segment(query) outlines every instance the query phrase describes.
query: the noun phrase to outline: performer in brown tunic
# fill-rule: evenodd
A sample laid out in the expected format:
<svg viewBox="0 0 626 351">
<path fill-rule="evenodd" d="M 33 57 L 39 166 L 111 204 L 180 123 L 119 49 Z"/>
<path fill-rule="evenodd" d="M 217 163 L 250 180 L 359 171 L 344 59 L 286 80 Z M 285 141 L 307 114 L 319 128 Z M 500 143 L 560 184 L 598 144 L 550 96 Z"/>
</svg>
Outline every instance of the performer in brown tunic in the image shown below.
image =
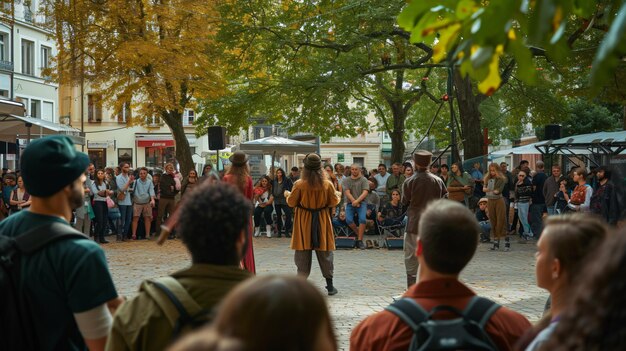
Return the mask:
<svg viewBox="0 0 626 351">
<path fill-rule="evenodd" d="M 327 174 L 322 169 L 320 156 L 315 154 L 308 154 L 304 161 L 304 168 L 300 180 L 295 182 L 291 192 L 285 191 L 288 205 L 295 209 L 294 223 L 291 244 L 291 248 L 295 251 L 294 258 L 298 274 L 308 278 L 310 273 L 312 260 L 312 251 L 315 251 L 320 268 L 327 284 L 328 295 L 335 295 L 338 291 L 333 285 L 333 252 L 335 248 L 334 236 L 331 219 L 330 209 L 338 205 L 340 198 L 333 185 L 327 178 Z"/>
</svg>

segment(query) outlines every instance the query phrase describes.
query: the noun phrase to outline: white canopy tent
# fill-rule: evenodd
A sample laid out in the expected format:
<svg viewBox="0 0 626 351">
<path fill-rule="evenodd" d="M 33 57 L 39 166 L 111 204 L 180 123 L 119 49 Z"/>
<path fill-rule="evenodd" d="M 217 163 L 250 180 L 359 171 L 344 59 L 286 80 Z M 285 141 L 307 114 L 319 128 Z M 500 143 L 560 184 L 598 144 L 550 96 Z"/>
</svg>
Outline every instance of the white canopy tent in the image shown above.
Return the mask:
<svg viewBox="0 0 626 351">
<path fill-rule="evenodd" d="M 313 152 L 318 152 L 319 146 L 316 144 L 294 140 L 277 136 L 271 136 L 242 143 L 238 146 L 233 148 L 233 151 L 239 150 L 245 152 L 257 152 L 265 154 L 272 154 L 271 166 L 273 169 L 275 160 L 277 155 L 286 155 L 307 154 Z"/>
<path fill-rule="evenodd" d="M 508 149 L 505 149 L 492 152 L 490 155 L 497 157 L 506 156 L 512 154 L 543 154 L 536 146 L 544 143 L 547 141 L 540 141 L 542 142 L 537 142 Z"/>
<path fill-rule="evenodd" d="M 315 144 L 285 138 L 277 136 L 271 136 L 246 142 L 240 144 L 237 149 L 241 151 L 260 151 L 266 153 L 270 153 L 278 155 L 283 155 L 297 153 L 305 153 L 316 152 L 319 147 Z"/>
</svg>

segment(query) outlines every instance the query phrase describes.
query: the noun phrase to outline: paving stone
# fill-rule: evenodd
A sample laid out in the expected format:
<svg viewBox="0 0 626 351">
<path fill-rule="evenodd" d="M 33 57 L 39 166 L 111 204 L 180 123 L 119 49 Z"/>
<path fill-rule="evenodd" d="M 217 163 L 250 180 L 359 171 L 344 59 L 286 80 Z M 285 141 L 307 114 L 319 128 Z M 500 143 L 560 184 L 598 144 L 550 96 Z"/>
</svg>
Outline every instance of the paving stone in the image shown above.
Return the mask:
<svg viewBox="0 0 626 351">
<path fill-rule="evenodd" d="M 382 310 L 391 302 L 393 297 L 404 293 L 406 282 L 402 250 L 371 249 L 367 250 L 336 250 L 334 283 L 340 293 L 327 299 L 341 350 L 348 350 L 350 332 L 366 316 Z M 478 293 L 525 315 L 532 321 L 537 321 L 541 316 L 548 293 L 536 287 L 534 257 L 535 245 L 517 245 L 513 243 L 511 252 L 490 252 L 488 243 L 480 245 L 474 258 L 461 275 L 462 280 Z M 125 296 L 134 296 L 142 280 L 166 275 L 190 265 L 189 255 L 180 240 L 169 240 L 162 246 L 157 246 L 154 241 L 141 241 L 113 243 L 104 246 L 111 271 L 119 293 Z M 258 274 L 295 274 L 296 269 L 293 260 L 293 253 L 289 248 L 289 238 L 255 238 L 253 242 Z M 310 281 L 324 293 L 325 282 L 314 257 Z"/>
</svg>

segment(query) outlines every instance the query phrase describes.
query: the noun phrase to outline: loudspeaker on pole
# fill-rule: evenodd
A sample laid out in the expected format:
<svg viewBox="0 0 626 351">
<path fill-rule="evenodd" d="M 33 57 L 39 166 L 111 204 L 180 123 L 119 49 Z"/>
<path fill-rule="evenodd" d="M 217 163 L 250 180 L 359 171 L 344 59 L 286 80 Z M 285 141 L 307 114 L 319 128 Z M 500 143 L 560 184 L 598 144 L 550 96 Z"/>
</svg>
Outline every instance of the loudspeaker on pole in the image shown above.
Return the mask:
<svg viewBox="0 0 626 351">
<path fill-rule="evenodd" d="M 561 125 L 554 124 L 550 124 L 545 126 L 545 139 L 548 140 L 553 140 L 560 139 L 561 137 Z"/>
<path fill-rule="evenodd" d="M 226 145 L 225 143 L 226 139 L 226 128 L 219 126 L 212 126 L 208 128 L 208 138 L 209 150 L 221 150 L 225 149 Z"/>
</svg>

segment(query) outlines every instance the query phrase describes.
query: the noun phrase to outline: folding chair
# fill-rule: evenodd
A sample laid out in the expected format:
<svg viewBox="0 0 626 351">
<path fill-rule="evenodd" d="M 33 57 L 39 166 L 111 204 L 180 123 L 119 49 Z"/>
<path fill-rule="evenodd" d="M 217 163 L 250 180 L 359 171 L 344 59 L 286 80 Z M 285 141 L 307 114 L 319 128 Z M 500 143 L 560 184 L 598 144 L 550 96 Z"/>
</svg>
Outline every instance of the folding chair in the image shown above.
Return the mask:
<svg viewBox="0 0 626 351">
<path fill-rule="evenodd" d="M 380 248 L 385 247 L 389 249 L 402 248 L 403 246 L 404 235 L 406 227 L 406 223 L 401 223 L 384 226 L 379 220 L 378 225 L 378 232 L 379 234 L 378 239 Z"/>
</svg>

